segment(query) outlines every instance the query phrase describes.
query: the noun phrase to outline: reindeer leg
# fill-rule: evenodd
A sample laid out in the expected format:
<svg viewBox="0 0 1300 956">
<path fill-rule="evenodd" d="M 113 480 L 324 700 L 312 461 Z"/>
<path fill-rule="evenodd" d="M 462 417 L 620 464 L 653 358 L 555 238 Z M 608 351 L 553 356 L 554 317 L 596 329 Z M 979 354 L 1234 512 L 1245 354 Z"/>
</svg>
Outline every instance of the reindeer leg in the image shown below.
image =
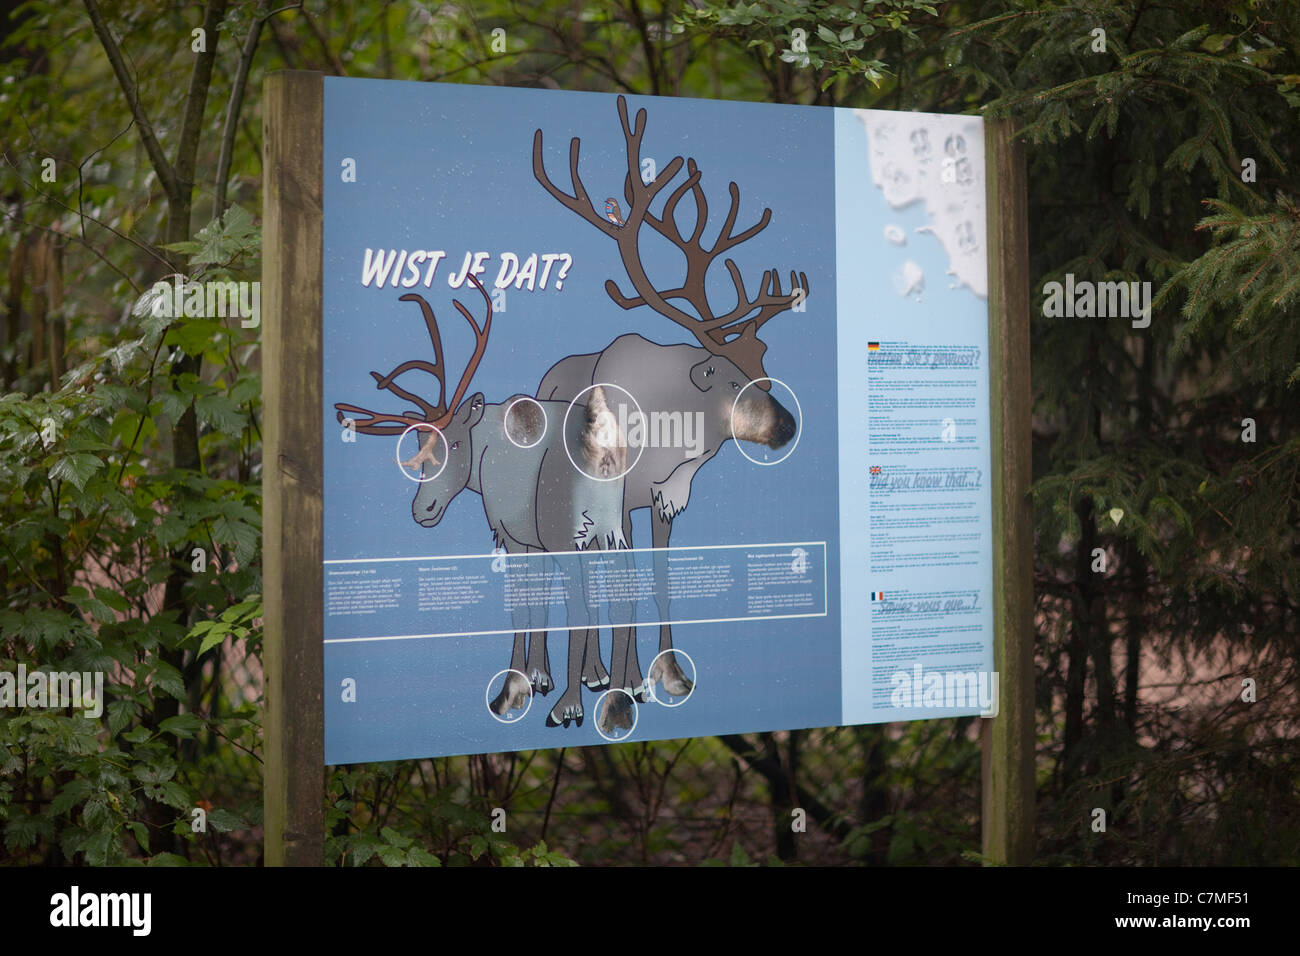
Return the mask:
<svg viewBox="0 0 1300 956">
<path fill-rule="evenodd" d="M 510 667 L 510 672 L 506 674 L 502 688 L 490 704 L 491 710 L 499 716 L 504 716 L 510 711 L 526 706 L 530 691 L 528 681 L 522 676 L 525 663 L 525 634 L 517 631 L 514 636 Z"/>
<path fill-rule="evenodd" d="M 491 711 L 499 716 L 505 716 L 509 711 L 525 706 L 532 691 L 525 669 L 526 633 L 529 629 L 529 619 L 530 611 L 528 607 L 514 606 L 511 611 L 512 620 L 515 630 L 510 665 L 510 672 L 506 674 L 502 689 L 489 704 Z M 507 562 L 505 573 L 508 579 L 512 572 Z M 517 553 L 517 548 L 510 548 L 507 543 L 507 553 Z"/>
<path fill-rule="evenodd" d="M 530 602 L 527 609 L 529 637 L 527 663 L 524 670 L 533 689 L 537 693 L 547 695 L 555 687 L 550 671 L 547 642 L 548 607 L 546 603 L 536 603 Z M 529 554 L 541 553 L 530 547 L 525 549 Z"/>
<path fill-rule="evenodd" d="M 632 679 L 640 684 L 640 669 L 636 660 L 635 639 L 635 601 L 610 601 L 609 616 L 613 631 L 610 689 L 632 689 Z M 615 728 L 631 729 L 633 721 L 632 700 L 624 693 L 610 693 L 604 696 L 597 719 L 599 728 L 606 734 L 611 734 Z M 615 551 L 615 566 L 621 570 L 630 569 L 634 563 L 630 550 Z M 623 533 L 629 549 L 632 545 L 632 526 L 630 513 L 625 511 L 623 518 Z"/>
<path fill-rule="evenodd" d="M 544 630 L 530 632 L 528 658 L 525 672 L 535 691 L 546 696 L 555 687 L 550 670 L 547 642 L 548 632 Z"/>
<path fill-rule="evenodd" d="M 593 628 L 586 631 L 584 657 L 584 664 L 582 678 L 584 684 L 591 690 L 599 690 L 610 685 L 610 675 L 605 669 L 600 658 L 599 629 Z"/>
<path fill-rule="evenodd" d="M 591 622 L 590 608 L 587 603 L 586 592 L 587 565 L 580 554 L 566 555 L 566 562 L 570 564 L 569 572 L 566 576 L 566 596 L 569 626 L 567 681 L 566 689 L 548 715 L 546 722 L 548 726 L 558 726 L 562 723 L 567 727 L 571 719 L 581 726 L 584 716 L 582 701 L 582 678 L 584 653 L 587 641 L 586 632 Z M 555 557 L 556 566 L 561 566 L 561 559 Z"/>
<path fill-rule="evenodd" d="M 682 670 L 675 653 L 662 653 L 673 650 L 670 621 L 671 615 L 667 584 L 667 553 L 672 526 L 671 519 L 664 519 L 652 508 L 652 523 L 654 547 L 661 550 L 654 551 L 655 598 L 661 623 L 660 628 L 659 654 L 653 664 L 647 682 L 648 687 L 661 682 L 666 693 L 673 696 L 684 696 L 690 693 L 693 684 Z"/>
</svg>

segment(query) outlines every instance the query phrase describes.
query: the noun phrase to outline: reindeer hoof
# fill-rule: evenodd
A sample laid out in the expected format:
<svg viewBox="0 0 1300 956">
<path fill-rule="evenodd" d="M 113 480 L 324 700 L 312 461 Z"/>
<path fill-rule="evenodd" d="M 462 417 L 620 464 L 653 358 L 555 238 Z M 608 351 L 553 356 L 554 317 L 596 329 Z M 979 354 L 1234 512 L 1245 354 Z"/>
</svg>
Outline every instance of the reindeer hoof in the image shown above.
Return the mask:
<svg viewBox="0 0 1300 956">
<path fill-rule="evenodd" d="M 598 720 L 598 726 L 605 735 L 612 735 L 617 728 L 629 731 L 633 728 L 634 715 L 632 699 L 625 693 L 612 692 L 606 695 Z"/>
<path fill-rule="evenodd" d="M 650 685 L 660 683 L 668 695 L 675 697 L 683 697 L 689 695 L 693 687 L 692 681 L 687 678 L 675 658 L 675 654 L 667 652 L 659 656 L 652 666 L 648 680 L 645 684 Z"/>
<path fill-rule="evenodd" d="M 508 712 L 525 707 L 529 703 L 530 691 L 529 685 L 519 673 L 511 671 L 507 673 L 501 690 L 489 705 L 492 712 L 499 716 L 505 716 Z"/>
<path fill-rule="evenodd" d="M 531 684 L 535 692 L 542 695 L 547 695 L 554 687 L 551 676 L 546 672 L 538 669 L 534 669 L 530 672 L 529 679 Z"/>
<path fill-rule="evenodd" d="M 571 721 L 576 721 L 577 726 L 581 726 L 584 719 L 584 713 L 580 697 L 569 701 L 567 694 L 555 706 L 548 715 L 546 722 L 547 726 L 555 727 L 562 724 L 567 727 Z"/>
</svg>

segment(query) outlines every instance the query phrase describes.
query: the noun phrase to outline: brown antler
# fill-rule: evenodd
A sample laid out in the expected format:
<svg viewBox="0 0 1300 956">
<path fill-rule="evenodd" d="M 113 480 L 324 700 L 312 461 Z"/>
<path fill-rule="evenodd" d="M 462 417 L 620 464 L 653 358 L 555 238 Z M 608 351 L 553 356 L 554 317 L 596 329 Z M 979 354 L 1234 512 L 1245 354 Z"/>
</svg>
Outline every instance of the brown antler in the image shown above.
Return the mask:
<svg viewBox="0 0 1300 956">
<path fill-rule="evenodd" d="M 646 126 L 646 111 L 640 108 L 634 124 L 629 124 L 625 97 L 618 96 L 618 109 L 627 149 L 627 169 L 623 193 L 630 208 L 622 227 L 602 218 L 593 206 L 578 173 L 580 141 L 576 136 L 570 142 L 570 170 L 575 192 L 571 197 L 548 179 L 542 160 L 542 130 L 535 131 L 533 149 L 534 177 L 562 204 L 617 241 L 626 271 L 638 296 L 625 296 L 611 279 L 604 286 L 613 301 L 627 310 L 644 304 L 691 332 L 705 349 L 734 361 L 752 380 L 766 377 L 762 361 L 766 346 L 756 335 L 768 320 L 790 308 L 808 292 L 807 274 L 791 272 L 791 295 L 782 294 L 778 270 L 764 271 L 756 297 L 749 298 L 738 268 L 732 259 L 724 260 L 737 292 L 736 307 L 722 316 L 715 315 L 706 298 L 705 277 L 714 260 L 728 250 L 760 233 L 769 224 L 772 210 L 766 208 L 757 223 L 738 234 L 733 233 L 739 209 L 739 189 L 734 182 L 729 183 L 730 208 L 718 237 L 709 249 L 703 248 L 702 237 L 708 215 L 708 203 L 700 183 L 701 173 L 694 159 L 687 159 L 687 179 L 669 195 L 661 218 L 650 213 L 651 200 L 673 179 L 683 164 L 676 156 L 649 185 L 640 177 L 640 149 Z M 638 230 L 644 221 L 683 252 L 687 261 L 686 277 L 680 288 L 658 291 L 641 265 Z M 691 237 L 683 237 L 675 219 L 676 206 L 689 191 L 696 202 L 696 221 Z M 673 299 L 686 300 L 699 317 L 670 304 Z"/>
<path fill-rule="evenodd" d="M 357 416 L 368 416 L 355 424 L 355 430 L 363 434 L 382 435 L 400 434 L 412 425 L 429 424 L 441 429 L 451 420 L 484 354 L 491 326 L 492 306 L 490 298 L 478 278 L 471 275 L 469 279 L 484 297 L 487 307 L 486 317 L 482 329 L 458 299 L 452 303 L 473 329 L 476 341 L 474 351 L 451 399 L 447 401 L 446 368 L 439 330 L 433 310 L 424 298 L 414 293 L 404 294 L 398 301 L 416 301 L 420 306 L 434 352 L 434 361 L 410 360 L 399 365 L 385 376 L 371 370 L 377 389 L 386 389 L 419 407 L 422 413 L 386 414 L 346 403 L 336 403 L 338 422 Z M 439 385 L 439 400 L 436 405 L 396 385 L 394 379 L 409 370 L 420 370 L 433 374 Z"/>
<path fill-rule="evenodd" d="M 485 298 L 486 312 L 484 324 L 481 329 L 469 312 L 459 300 L 453 299 L 453 305 L 466 320 L 474 331 L 475 339 L 475 348 L 450 401 L 446 405 L 444 414 L 432 424 L 441 429 L 449 422 L 457 409 L 484 355 L 491 328 L 493 311 L 490 297 L 477 277 L 471 275 L 467 277 Z"/>
</svg>

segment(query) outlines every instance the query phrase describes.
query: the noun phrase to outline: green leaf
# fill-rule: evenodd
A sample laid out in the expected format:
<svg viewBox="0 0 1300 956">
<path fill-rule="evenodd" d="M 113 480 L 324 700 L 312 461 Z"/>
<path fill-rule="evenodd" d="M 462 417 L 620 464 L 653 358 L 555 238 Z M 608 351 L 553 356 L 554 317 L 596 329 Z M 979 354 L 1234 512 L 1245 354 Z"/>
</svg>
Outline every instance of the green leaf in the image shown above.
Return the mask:
<svg viewBox="0 0 1300 956">
<path fill-rule="evenodd" d="M 213 648 L 222 644 L 228 635 L 224 629 L 219 629 L 215 626 L 215 622 L 212 622 L 214 625 L 204 637 L 200 645 L 199 654 L 201 656 Z"/>
<path fill-rule="evenodd" d="M 224 222 L 215 218 L 196 233 L 193 241 L 175 243 L 165 247 L 191 255 L 191 263 L 197 265 L 211 264 L 224 265 L 244 254 L 255 254 L 260 247 L 260 231 L 247 211 L 238 206 L 232 206 L 225 211 Z"/>
<path fill-rule="evenodd" d="M 156 661 L 154 671 L 154 685 L 177 700 L 186 700 L 187 696 L 184 683 L 178 671 L 170 665 L 161 661 Z"/>
<path fill-rule="evenodd" d="M 50 478 L 57 480 L 67 480 L 79 490 L 83 489 L 86 481 L 98 470 L 104 465 L 103 461 L 95 456 L 82 453 L 74 453 L 66 456 L 58 460 L 50 470 Z"/>
<path fill-rule="evenodd" d="M 95 587 L 95 594 L 97 598 L 113 610 L 125 613 L 129 612 L 131 608 L 129 601 L 121 594 L 108 588 L 102 587 Z"/>
<path fill-rule="evenodd" d="M 136 709 L 135 702 L 128 700 L 115 700 L 108 704 L 108 727 L 110 736 L 115 736 L 135 719 Z"/>
<path fill-rule="evenodd" d="M 166 781 L 152 788 L 163 803 L 174 808 L 188 811 L 192 805 L 192 799 L 186 788 L 174 781 Z"/>
<path fill-rule="evenodd" d="M 172 734 L 178 738 L 186 739 L 191 737 L 202 729 L 202 723 L 196 715 L 186 713 L 170 717 L 162 721 L 159 726 L 159 730 Z"/>
<path fill-rule="evenodd" d="M 152 733 L 146 726 L 138 726 L 127 732 L 122 735 L 123 740 L 129 743 L 139 745 L 147 742 L 152 737 Z"/>
<path fill-rule="evenodd" d="M 139 821 L 133 821 L 129 825 L 138 842 L 145 853 L 149 853 L 150 841 L 149 834 L 147 825 Z"/>
<path fill-rule="evenodd" d="M 347 852 L 352 866 L 361 866 L 375 855 L 376 848 L 376 844 L 369 842 L 356 844 Z"/>
<path fill-rule="evenodd" d="M 420 847 L 417 846 L 412 848 L 408 851 L 407 858 L 408 865 L 416 866 L 441 867 L 441 860 L 436 856 Z"/>
<path fill-rule="evenodd" d="M 67 811 L 84 800 L 95 790 L 89 779 L 76 778 L 67 783 L 50 804 L 50 812 L 57 815 Z"/>
<path fill-rule="evenodd" d="M 403 849 L 408 847 L 414 842 L 411 838 L 404 836 L 388 826 L 381 829 L 381 835 L 388 844 Z"/>
<path fill-rule="evenodd" d="M 207 813 L 207 821 L 217 832 L 227 832 L 247 828 L 247 823 L 240 816 L 228 810 L 220 808 L 216 808 Z"/>
<path fill-rule="evenodd" d="M 258 530 L 245 522 L 229 520 L 225 517 L 219 517 L 213 523 L 213 538 L 220 544 L 234 544 L 235 560 L 241 567 L 245 567 L 250 563 L 259 543 L 260 535 Z"/>
</svg>

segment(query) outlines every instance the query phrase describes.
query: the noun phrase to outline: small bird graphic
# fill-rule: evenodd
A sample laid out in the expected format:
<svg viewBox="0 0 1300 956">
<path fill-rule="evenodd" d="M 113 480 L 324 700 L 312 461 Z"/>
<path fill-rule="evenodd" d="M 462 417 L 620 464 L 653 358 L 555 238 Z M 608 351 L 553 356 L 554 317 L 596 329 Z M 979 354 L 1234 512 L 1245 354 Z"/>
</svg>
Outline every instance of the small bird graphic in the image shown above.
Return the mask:
<svg viewBox="0 0 1300 956">
<path fill-rule="evenodd" d="M 626 224 L 620 209 L 618 201 L 615 198 L 611 197 L 606 199 L 605 204 L 605 215 L 608 220 L 620 227 Z"/>
</svg>

